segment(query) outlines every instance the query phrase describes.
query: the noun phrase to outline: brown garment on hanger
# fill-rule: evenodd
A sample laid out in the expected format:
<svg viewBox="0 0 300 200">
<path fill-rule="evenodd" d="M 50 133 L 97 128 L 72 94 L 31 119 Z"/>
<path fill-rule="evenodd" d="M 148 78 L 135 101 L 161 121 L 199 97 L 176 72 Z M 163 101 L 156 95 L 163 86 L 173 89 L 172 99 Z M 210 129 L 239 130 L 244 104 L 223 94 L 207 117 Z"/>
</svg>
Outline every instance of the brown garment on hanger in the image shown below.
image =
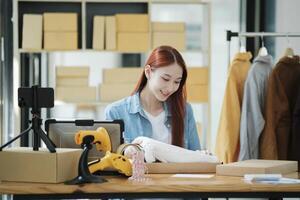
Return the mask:
<svg viewBox="0 0 300 200">
<path fill-rule="evenodd" d="M 264 130 L 260 138 L 260 158 L 265 159 L 277 159 L 286 160 L 288 157 L 288 151 L 289 139 L 291 131 L 292 121 L 292 112 L 294 109 L 296 101 L 298 89 L 299 89 L 300 69 L 299 56 L 294 56 L 293 58 L 287 57 L 283 57 L 276 65 L 270 76 L 267 93 L 265 117 L 266 122 Z"/>
<path fill-rule="evenodd" d="M 219 126 L 216 144 L 216 154 L 219 160 L 225 163 L 233 162 L 237 161 L 239 153 L 239 141 L 240 121 L 241 109 L 243 96 L 244 84 L 251 64 L 250 60 L 252 56 L 250 52 L 245 53 L 237 53 L 230 67 L 226 87 Z"/>
<path fill-rule="evenodd" d="M 292 132 L 290 137 L 289 144 L 288 159 L 298 161 L 298 171 L 300 171 L 300 87 L 299 87 L 297 95 L 297 98 L 295 106 L 293 113 L 293 117 Z M 298 85 L 300 85 L 300 80 L 298 80 Z"/>
</svg>

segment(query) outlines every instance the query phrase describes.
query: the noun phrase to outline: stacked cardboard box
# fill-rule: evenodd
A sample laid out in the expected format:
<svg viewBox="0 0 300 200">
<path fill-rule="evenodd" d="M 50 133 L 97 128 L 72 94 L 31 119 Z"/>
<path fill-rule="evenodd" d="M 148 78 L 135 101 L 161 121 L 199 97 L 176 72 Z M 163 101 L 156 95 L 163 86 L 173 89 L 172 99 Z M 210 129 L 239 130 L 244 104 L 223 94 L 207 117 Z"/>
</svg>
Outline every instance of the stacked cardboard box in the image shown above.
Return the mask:
<svg viewBox="0 0 300 200">
<path fill-rule="evenodd" d="M 57 67 L 56 68 L 56 99 L 59 100 L 70 102 L 95 102 L 96 100 L 96 87 L 90 87 L 88 86 L 89 76 L 89 67 L 67 67 L 59 66 Z"/>
<path fill-rule="evenodd" d="M 93 49 L 98 50 L 105 50 L 103 49 L 110 50 L 116 50 L 117 42 L 116 43 L 117 38 L 116 33 L 117 35 L 116 24 L 116 17 L 114 16 L 94 16 L 93 31 Z"/>
<path fill-rule="evenodd" d="M 209 80 L 208 73 L 208 67 L 195 67 L 191 68 L 188 68 L 188 74 L 186 86 L 187 90 L 187 100 L 190 102 L 208 102 L 208 84 Z"/>
<path fill-rule="evenodd" d="M 100 50 L 104 50 L 105 31 L 105 17 L 103 16 L 94 16 L 93 29 L 93 49 Z"/>
<path fill-rule="evenodd" d="M 103 83 L 99 85 L 99 91 L 100 101 L 104 102 L 108 102 L 115 101 L 130 95 L 133 91 L 138 80 L 141 75 L 143 68 L 114 68 L 112 69 L 104 69 L 103 72 Z"/>
<path fill-rule="evenodd" d="M 173 47 L 177 49 L 178 50 L 185 50 L 185 24 L 181 22 L 176 22 L 172 23 L 168 22 L 153 22 L 152 25 L 152 48 L 155 48 L 161 45 L 168 45 Z"/>
<path fill-rule="evenodd" d="M 150 46 L 149 41 L 149 16 L 146 14 L 117 14 L 116 16 L 117 32 L 117 47 L 119 51 L 135 52 L 144 51 L 148 51 Z"/>
<path fill-rule="evenodd" d="M 78 36 L 77 17 L 78 19 L 77 13 L 44 13 L 44 49 L 49 50 L 74 50 L 78 49 Z"/>
<path fill-rule="evenodd" d="M 105 49 L 108 50 L 116 50 L 117 48 L 117 38 L 116 17 L 114 16 L 106 16 L 105 19 Z"/>
<path fill-rule="evenodd" d="M 28 50 L 41 50 L 42 48 L 42 38 L 43 26 L 42 28 L 43 17 L 42 15 L 34 14 L 24 14 L 23 17 L 23 23 L 22 42 L 22 48 Z"/>
</svg>

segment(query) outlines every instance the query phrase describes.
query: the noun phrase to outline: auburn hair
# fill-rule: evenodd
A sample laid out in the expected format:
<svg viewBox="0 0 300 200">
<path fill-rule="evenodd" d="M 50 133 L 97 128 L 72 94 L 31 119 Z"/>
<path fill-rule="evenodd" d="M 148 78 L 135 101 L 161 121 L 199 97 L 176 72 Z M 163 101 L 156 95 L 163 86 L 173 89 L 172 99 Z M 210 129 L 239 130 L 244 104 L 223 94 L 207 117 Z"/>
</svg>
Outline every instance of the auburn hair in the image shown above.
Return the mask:
<svg viewBox="0 0 300 200">
<path fill-rule="evenodd" d="M 153 50 L 145 64 L 145 66 L 149 65 L 153 68 L 159 68 L 168 66 L 175 63 L 181 67 L 183 71 L 182 78 L 178 90 L 169 97 L 167 101 L 168 108 L 171 113 L 172 140 L 172 144 L 178 146 L 183 147 L 184 143 L 184 121 L 185 115 L 186 93 L 186 89 L 185 84 L 187 76 L 187 72 L 186 65 L 181 55 L 175 48 L 168 46 L 160 46 Z M 147 83 L 147 79 L 145 75 L 144 70 L 133 92 L 133 94 L 137 92 L 141 92 Z"/>
</svg>

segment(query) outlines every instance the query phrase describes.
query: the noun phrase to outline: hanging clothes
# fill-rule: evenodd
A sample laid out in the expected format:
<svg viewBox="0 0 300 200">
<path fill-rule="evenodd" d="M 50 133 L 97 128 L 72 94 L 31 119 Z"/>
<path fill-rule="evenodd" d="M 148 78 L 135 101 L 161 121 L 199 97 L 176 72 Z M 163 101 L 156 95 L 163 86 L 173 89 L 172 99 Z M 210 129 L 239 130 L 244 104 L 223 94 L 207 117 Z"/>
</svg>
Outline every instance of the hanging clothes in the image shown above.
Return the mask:
<svg viewBox="0 0 300 200">
<path fill-rule="evenodd" d="M 298 171 L 300 171 L 300 130 L 300 86 L 297 93 L 297 98 L 295 106 L 293 113 L 293 120 L 292 129 L 292 133 L 290 137 L 289 143 L 288 160 L 293 160 L 298 161 Z M 298 84 L 300 85 L 300 80 L 298 80 Z"/>
<path fill-rule="evenodd" d="M 216 145 L 216 154 L 221 162 L 227 163 L 237 161 L 239 153 L 239 139 L 240 121 L 240 117 L 244 87 L 244 83 L 246 79 L 248 71 L 251 65 L 250 60 L 252 56 L 250 52 L 244 53 L 237 53 L 230 67 L 226 87 L 224 99 L 222 107 L 221 115 L 217 138 Z"/>
<path fill-rule="evenodd" d="M 288 157 L 288 148 L 289 138 L 291 133 L 292 119 L 292 112 L 294 109 L 296 103 L 297 95 L 300 86 L 299 82 L 300 78 L 300 69 L 299 56 L 295 56 L 293 57 L 283 57 L 276 65 L 270 76 L 267 93 L 265 117 L 266 121 L 264 130 L 260 138 L 260 158 L 265 159 L 275 159 L 286 160 Z"/>
<path fill-rule="evenodd" d="M 264 127 L 265 122 L 264 117 L 264 111 L 266 94 L 268 79 L 270 74 L 272 70 L 272 59 L 273 61 L 271 54 L 266 56 L 257 56 L 254 61 L 250 69 L 245 83 L 243 99 L 242 106 L 240 128 L 240 149 L 239 156 L 238 160 L 258 159 L 259 153 L 259 137 Z"/>
</svg>

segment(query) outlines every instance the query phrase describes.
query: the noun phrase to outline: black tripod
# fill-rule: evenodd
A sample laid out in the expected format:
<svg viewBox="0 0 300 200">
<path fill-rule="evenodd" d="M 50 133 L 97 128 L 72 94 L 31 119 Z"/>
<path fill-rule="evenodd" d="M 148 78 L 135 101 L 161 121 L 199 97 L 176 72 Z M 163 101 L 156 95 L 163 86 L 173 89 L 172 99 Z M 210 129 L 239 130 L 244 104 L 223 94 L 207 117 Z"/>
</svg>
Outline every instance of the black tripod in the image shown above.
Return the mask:
<svg viewBox="0 0 300 200">
<path fill-rule="evenodd" d="M 32 112 L 32 122 L 31 120 L 32 125 L 27 129 L 17 136 L 2 146 L 0 147 L 0 151 L 7 146 L 19 138 L 24 135 L 29 134 L 30 130 L 33 130 L 33 150 L 38 152 L 39 148 L 39 139 L 41 138 L 47 146 L 48 150 L 52 153 L 56 152 L 55 147 L 53 143 L 41 128 L 42 123 L 42 119 L 40 117 L 41 109 L 39 108 L 44 107 L 53 107 L 54 105 L 54 93 L 52 88 L 38 88 L 38 86 L 33 86 L 30 88 L 19 88 L 18 91 L 18 96 L 19 106 L 22 107 L 32 107 L 31 114 Z M 48 103 L 49 101 L 49 96 L 50 98 L 50 103 L 53 99 L 53 103 L 52 103 L 45 105 L 45 103 L 39 103 L 39 100 L 43 100 L 43 98 L 47 98 Z"/>
</svg>

